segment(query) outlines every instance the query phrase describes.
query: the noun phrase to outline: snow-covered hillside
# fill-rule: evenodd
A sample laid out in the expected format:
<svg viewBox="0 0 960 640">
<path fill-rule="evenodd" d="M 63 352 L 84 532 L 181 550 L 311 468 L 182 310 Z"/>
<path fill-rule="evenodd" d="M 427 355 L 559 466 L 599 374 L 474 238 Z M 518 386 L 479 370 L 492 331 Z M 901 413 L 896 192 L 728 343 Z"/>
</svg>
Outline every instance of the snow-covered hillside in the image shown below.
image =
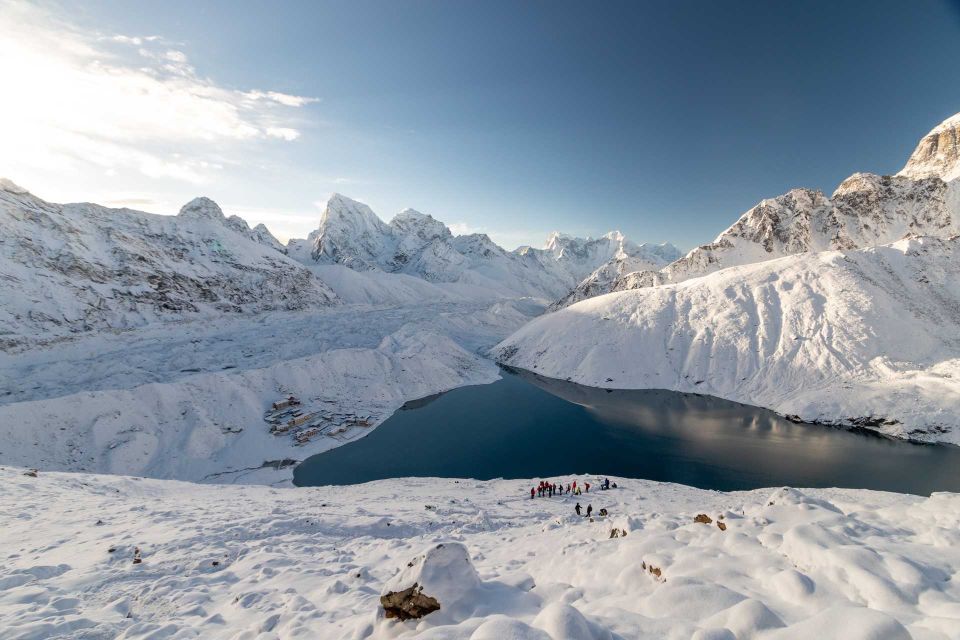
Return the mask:
<svg viewBox="0 0 960 640">
<path fill-rule="evenodd" d="M 0 182 L 0 311 L 0 348 L 15 349 L 75 334 L 140 327 L 160 321 L 215 317 L 225 314 L 318 308 L 335 301 L 335 295 L 304 266 L 288 258 L 277 241 L 262 227 L 251 229 L 238 216 L 227 218 L 213 201 L 201 197 L 185 205 L 178 216 L 163 216 L 123 209 L 111 209 L 92 204 L 52 205 L 4 180 Z"/>
<path fill-rule="evenodd" d="M 866 491 L 770 489 L 730 494 L 614 477 L 618 489 L 530 500 L 529 489 L 537 481 L 396 479 L 356 486 L 282 490 L 245 486 L 205 486 L 125 477 L 39 473 L 35 478 L 8 467 L 0 470 L 0 518 L 4 526 L 0 542 L 0 634 L 6 639 L 55 638 L 399 638 L 497 640 L 753 639 L 758 640 L 937 640 L 955 637 L 960 620 L 960 496 L 940 493 L 927 498 Z M 414 585 L 441 607 L 418 620 L 387 619 L 380 598 Z M 593 519 L 575 516 L 574 503 L 593 505 Z M 597 477 L 554 478 L 595 484 Z"/>
<path fill-rule="evenodd" d="M 319 227 L 304 240 L 292 240 L 288 245 L 288 254 L 307 265 L 342 265 L 357 271 L 379 271 L 411 275 L 433 283 L 462 285 L 460 292 L 472 298 L 529 296 L 551 301 L 568 293 L 578 282 L 595 270 L 612 261 L 632 260 L 638 265 L 655 268 L 666 264 L 679 256 L 672 245 L 635 245 L 616 231 L 597 239 L 580 239 L 557 233 L 551 234 L 544 249 L 522 247 L 515 251 L 505 251 L 484 234 L 453 235 L 449 228 L 431 216 L 409 209 L 398 214 L 387 224 L 366 205 L 334 193 L 326 203 Z"/>
<path fill-rule="evenodd" d="M 599 283 L 585 282 L 572 294 L 553 306 L 559 308 L 594 295 L 682 281 L 729 267 L 773 259 L 802 252 L 862 248 L 895 242 L 908 234 L 948 237 L 960 233 L 960 124 L 958 114 L 936 127 L 923 139 L 903 170 L 894 177 L 857 172 L 840 184 L 829 199 L 819 191 L 798 188 L 775 198 L 764 200 L 748 211 L 711 243 L 699 247 L 664 268 L 623 270 L 614 279 Z"/>
<path fill-rule="evenodd" d="M 732 268 L 678 283 L 615 293 L 590 299 L 530 322 L 494 350 L 500 361 L 545 375 L 593 386 L 623 388 L 660 388 L 703 393 L 764 407 L 805 420 L 868 426 L 894 436 L 960 443 L 960 239 L 909 238 L 893 244 L 869 249 L 808 253 Z"/>
</svg>

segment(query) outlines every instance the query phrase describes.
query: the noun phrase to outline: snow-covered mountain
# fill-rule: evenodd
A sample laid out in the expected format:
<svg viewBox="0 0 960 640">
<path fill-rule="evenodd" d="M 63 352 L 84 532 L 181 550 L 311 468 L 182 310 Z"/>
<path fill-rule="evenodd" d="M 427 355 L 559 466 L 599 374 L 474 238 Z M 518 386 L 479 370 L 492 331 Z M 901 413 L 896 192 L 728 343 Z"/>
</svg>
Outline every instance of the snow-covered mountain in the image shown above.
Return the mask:
<svg viewBox="0 0 960 640">
<path fill-rule="evenodd" d="M 588 300 L 531 321 L 493 351 L 501 362 L 549 376 L 598 387 L 667 389 L 703 393 L 768 408 L 809 421 L 869 426 L 894 436 L 960 442 L 960 238 L 911 237 L 889 245 L 865 249 L 806 253 L 726 269 L 683 282 L 614 293 Z"/>
<path fill-rule="evenodd" d="M 252 229 L 236 215 L 227 219 L 214 201 L 200 197 L 185 205 L 177 216 L 163 216 L 125 209 L 112 209 L 89 203 L 58 205 L 41 200 L 8 180 L 0 181 L 0 282 L 0 347 L 9 348 L 82 332 L 134 328 L 158 321 L 210 316 L 223 313 L 247 313 L 278 309 L 292 310 L 328 305 L 336 299 L 334 293 L 308 269 L 287 257 L 278 241 L 262 226 Z"/>
<path fill-rule="evenodd" d="M 383 221 L 366 205 L 334 193 L 326 203 L 318 228 L 304 240 L 293 240 L 288 243 L 288 254 L 306 265 L 343 265 L 357 271 L 379 271 L 412 275 L 434 283 L 456 283 L 470 287 L 476 295 L 492 292 L 502 296 L 528 296 L 552 300 L 564 295 L 591 272 L 612 261 L 635 260 L 645 266 L 661 266 L 669 262 L 676 250 L 670 245 L 653 246 L 632 244 L 616 231 L 597 239 L 582 239 L 556 233 L 550 235 L 543 250 L 523 247 L 515 251 L 507 251 L 497 245 L 485 234 L 454 236 L 448 227 L 431 216 L 408 208 L 397 215 L 388 223 Z"/>
<path fill-rule="evenodd" d="M 938 177 L 946 181 L 954 180 L 960 177 L 960 114 L 956 114 L 946 120 L 936 127 L 922 139 L 904 167 L 898 175 L 914 178 Z"/>
<path fill-rule="evenodd" d="M 893 177 L 859 172 L 844 180 L 829 199 L 819 191 L 799 188 L 777 197 L 764 200 L 748 211 L 711 243 L 696 248 L 685 256 L 663 268 L 628 271 L 620 274 L 606 286 L 581 285 L 575 292 L 554 306 L 561 307 L 593 295 L 681 281 L 730 267 L 811 251 L 861 248 L 894 242 L 909 234 L 949 237 L 960 232 L 960 124 L 959 113 L 939 125 L 922 140 L 902 171 Z"/>
<path fill-rule="evenodd" d="M 616 250 L 599 266 L 593 271 L 582 277 L 576 287 L 565 296 L 551 306 L 552 311 L 584 299 L 608 292 L 615 281 L 628 273 L 657 270 L 681 258 L 680 250 L 670 243 L 657 244 L 638 244 L 625 240 L 620 232 L 612 232 L 603 238 L 616 242 Z"/>
</svg>

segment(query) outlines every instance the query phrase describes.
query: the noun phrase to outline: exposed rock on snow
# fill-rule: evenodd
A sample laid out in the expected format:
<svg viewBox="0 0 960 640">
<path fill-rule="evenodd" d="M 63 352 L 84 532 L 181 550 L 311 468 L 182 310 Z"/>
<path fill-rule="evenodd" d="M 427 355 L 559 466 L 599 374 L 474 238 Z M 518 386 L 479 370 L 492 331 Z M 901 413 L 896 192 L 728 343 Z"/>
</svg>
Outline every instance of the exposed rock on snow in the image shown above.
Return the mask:
<svg viewBox="0 0 960 640">
<path fill-rule="evenodd" d="M 625 240 L 619 233 L 615 232 L 620 245 L 615 254 L 594 271 L 581 280 L 577 286 L 566 296 L 551 305 L 550 310 L 555 310 L 585 299 L 608 292 L 616 281 L 629 273 L 657 270 L 679 259 L 681 255 L 676 247 L 668 243 L 658 245 L 644 244 L 638 245 Z"/>
<path fill-rule="evenodd" d="M 960 162 L 960 118 L 960 113 L 941 124 L 923 139 L 904 169 L 896 177 L 857 173 L 846 179 L 829 198 L 814 189 L 796 189 L 775 198 L 764 200 L 745 213 L 713 242 L 699 247 L 664 268 L 623 270 L 613 279 L 595 283 L 585 282 L 571 295 L 557 303 L 554 308 L 562 307 L 592 295 L 679 282 L 726 268 L 805 252 L 862 248 L 895 242 L 909 234 L 946 238 L 960 233 Z"/>
<path fill-rule="evenodd" d="M 546 375 L 597 387 L 658 388 L 704 393 L 772 409 L 804 420 L 864 426 L 894 436 L 933 441 L 960 442 L 960 239 L 908 238 L 891 245 L 861 250 L 808 253 L 732 268 L 675 284 L 614 293 L 594 298 L 531 321 L 494 350 L 500 362 Z"/>
<path fill-rule="evenodd" d="M 620 487 L 591 497 L 595 504 L 631 523 L 628 537 L 609 538 L 611 522 L 574 516 L 575 496 L 530 500 L 530 480 L 458 481 L 439 479 L 395 479 L 355 486 L 275 490 L 268 487 L 199 485 L 125 477 L 42 473 L 36 479 L 9 468 L 0 470 L 2 625 L 4 639 L 75 637 L 144 639 L 157 637 L 248 638 L 395 638 L 589 640 L 718 638 L 860 640 L 937 639 L 955 637 L 960 613 L 960 495 L 936 494 L 928 498 L 858 490 L 767 489 L 733 494 L 699 489 L 612 477 Z M 412 579 L 442 607 L 416 620 L 378 619 L 379 596 Z M 449 554 L 407 567 L 411 558 L 440 542 Z M 697 513 L 722 514 L 728 531 L 692 522 Z M 482 512 L 488 524 L 480 530 L 472 525 Z M 137 548 L 142 562 L 131 564 Z"/>
<path fill-rule="evenodd" d="M 946 181 L 950 181 L 960 177 L 960 113 L 945 120 L 922 139 L 899 175 L 914 178 L 938 177 Z"/>
<path fill-rule="evenodd" d="M 480 579 L 470 560 L 469 552 L 463 544 L 455 542 L 443 542 L 432 547 L 412 560 L 392 579 L 385 586 L 380 601 L 386 617 L 404 620 L 420 618 L 442 608 L 454 608 L 480 586 Z"/>
<path fill-rule="evenodd" d="M 198 198 L 185 205 L 178 216 L 161 216 L 124 209 L 110 209 L 92 204 L 55 205 L 44 201 L 6 182 L 0 192 L 0 223 L 4 231 L 0 246 L 0 348 L 20 348 L 50 339 L 95 331 L 136 328 L 156 322 L 241 313 L 318 308 L 335 301 L 334 293 L 306 268 L 277 251 L 279 244 L 264 230 L 253 232 L 237 217 L 226 219 L 217 204 L 207 198 Z"/>
</svg>

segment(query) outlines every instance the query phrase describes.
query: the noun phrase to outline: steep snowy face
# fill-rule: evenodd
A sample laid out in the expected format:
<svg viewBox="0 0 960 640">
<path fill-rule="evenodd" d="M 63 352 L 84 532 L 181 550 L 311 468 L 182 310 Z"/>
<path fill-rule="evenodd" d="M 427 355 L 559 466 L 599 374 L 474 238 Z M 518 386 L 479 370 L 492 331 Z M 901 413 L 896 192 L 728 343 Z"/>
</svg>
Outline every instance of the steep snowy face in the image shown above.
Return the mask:
<svg viewBox="0 0 960 640">
<path fill-rule="evenodd" d="M 542 260 L 552 261 L 577 282 L 586 277 L 599 268 L 616 258 L 636 255 L 640 249 L 637 245 L 629 241 L 618 231 L 612 231 L 599 238 L 578 238 L 557 232 L 550 233 L 541 252 Z"/>
<path fill-rule="evenodd" d="M 674 245 L 667 243 L 656 245 L 644 243 L 638 245 L 628 241 L 623 241 L 614 256 L 580 281 L 568 294 L 548 307 L 550 311 L 565 307 L 582 300 L 609 292 L 615 283 L 628 274 L 638 272 L 653 272 L 681 258 L 681 253 Z"/>
<path fill-rule="evenodd" d="M 921 178 L 938 177 L 945 181 L 951 181 L 960 177 L 960 113 L 945 120 L 922 139 L 904 167 L 898 175 L 913 178 Z"/>
<path fill-rule="evenodd" d="M 803 419 L 872 426 L 899 437 L 960 440 L 960 267 L 960 238 L 910 237 L 889 245 L 859 250 L 810 252 L 727 269 L 678 283 L 602 295 L 534 320 L 498 346 L 495 353 L 502 363 L 592 386 L 622 388 L 659 388 L 704 393 L 777 410 Z"/>
<path fill-rule="evenodd" d="M 217 203 L 206 197 L 198 197 L 185 204 L 179 211 L 178 216 L 188 219 L 195 219 L 210 220 L 220 222 L 225 221 L 225 217 L 221 209 Z"/>
<path fill-rule="evenodd" d="M 339 263 L 357 270 L 368 270 L 380 268 L 385 256 L 392 255 L 396 245 L 391 229 L 366 205 L 338 194 L 333 194 L 328 200 L 320 220 L 319 228 L 313 235 L 311 256 L 314 261 L 330 264 Z"/>
<path fill-rule="evenodd" d="M 110 209 L 92 204 L 55 205 L 42 200 L 6 182 L 0 192 L 0 275 L 0 348 L 13 348 L 81 332 L 138 327 L 151 323 L 227 312 L 250 313 L 274 309 L 299 309 L 329 304 L 336 296 L 307 269 L 281 254 L 282 247 L 263 229 L 255 233 L 239 217 L 225 218 L 217 204 L 207 198 L 198 198 L 185 205 L 178 216 L 161 216 L 125 209 Z"/>
</svg>

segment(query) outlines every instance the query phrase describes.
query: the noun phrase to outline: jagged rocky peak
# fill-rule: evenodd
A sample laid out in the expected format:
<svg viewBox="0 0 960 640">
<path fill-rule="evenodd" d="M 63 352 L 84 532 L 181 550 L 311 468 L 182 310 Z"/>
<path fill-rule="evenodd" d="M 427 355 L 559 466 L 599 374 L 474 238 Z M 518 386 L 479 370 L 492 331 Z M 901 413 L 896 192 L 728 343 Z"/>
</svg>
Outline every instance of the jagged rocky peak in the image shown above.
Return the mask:
<svg viewBox="0 0 960 640">
<path fill-rule="evenodd" d="M 393 250 L 392 230 L 372 210 L 369 206 L 335 192 L 328 198 L 321 217 L 319 227 L 311 236 L 313 244 L 311 256 L 314 261 L 324 261 L 341 264 L 359 270 L 379 269 L 379 262 L 384 254 Z"/>
<path fill-rule="evenodd" d="M 368 205 L 360 202 L 338 193 L 333 193 L 328 198 L 321 217 L 320 225 L 321 229 L 325 226 L 340 222 L 347 223 L 353 226 L 371 226 L 381 228 L 384 224 Z"/>
<path fill-rule="evenodd" d="M 407 208 L 396 215 L 390 223 L 391 227 L 401 235 L 412 235 L 424 241 L 435 239 L 448 239 L 453 236 L 448 227 L 428 214 L 422 213 L 413 209 Z"/>
<path fill-rule="evenodd" d="M 937 177 L 945 181 L 949 181 L 960 178 L 960 112 L 947 119 L 928 133 L 920 142 L 902 170 L 898 175 L 913 178 L 924 178 Z"/>
<path fill-rule="evenodd" d="M 818 190 L 802 189 L 798 188 L 771 199 L 765 199 L 748 211 L 733 225 L 717 239 L 716 243 L 722 243 L 725 237 L 738 237 L 760 245 L 768 253 L 778 252 L 793 253 L 809 250 L 811 237 L 810 228 L 813 220 L 825 214 L 829 209 L 830 203 L 826 196 Z"/>
<path fill-rule="evenodd" d="M 202 219 L 221 221 L 226 221 L 224 213 L 216 202 L 209 198 L 205 197 L 198 197 L 185 204 L 180 210 L 178 215 L 185 218 Z"/>
</svg>

